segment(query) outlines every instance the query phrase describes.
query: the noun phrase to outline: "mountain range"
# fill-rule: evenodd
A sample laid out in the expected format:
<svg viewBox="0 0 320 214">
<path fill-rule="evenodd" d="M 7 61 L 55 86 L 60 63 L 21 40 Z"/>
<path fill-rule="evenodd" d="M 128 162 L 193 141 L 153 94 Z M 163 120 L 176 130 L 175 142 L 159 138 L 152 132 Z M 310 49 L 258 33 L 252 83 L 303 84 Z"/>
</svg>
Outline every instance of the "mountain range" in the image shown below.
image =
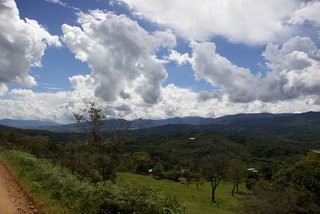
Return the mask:
<svg viewBox="0 0 320 214">
<path fill-rule="evenodd" d="M 5 119 L 1 119 L 0 121 L 0 125 L 12 127 L 24 129 L 47 129 L 43 127 L 50 127 L 61 126 L 61 124 L 55 122 L 36 120 L 21 120 Z"/>
<path fill-rule="evenodd" d="M 296 114 L 279 114 L 261 113 L 256 114 L 242 114 L 230 115 L 217 118 L 188 117 L 177 117 L 165 119 L 151 120 L 153 119 L 137 119 L 130 121 L 122 119 L 109 119 L 104 121 L 102 127 L 102 131 L 111 131 L 116 129 L 122 126 L 128 126 L 130 130 L 152 128 L 150 127 L 155 127 L 171 125 L 186 125 L 197 126 L 213 124 L 225 125 L 237 123 L 250 123 L 256 120 L 260 121 L 266 119 L 274 119 L 279 118 L 283 116 L 291 116 Z M 0 125 L 24 129 L 37 129 L 50 131 L 57 132 L 83 132 L 83 128 L 87 126 L 89 127 L 91 123 L 87 122 L 81 123 L 61 124 L 54 122 L 45 121 L 37 120 L 22 120 L 4 119 L 0 119 Z"/>
<path fill-rule="evenodd" d="M 110 135 L 117 130 L 126 130 L 127 134 L 135 136 L 151 134 L 158 135 L 170 135 L 181 132 L 217 131 L 225 132 L 238 135 L 266 137 L 287 139 L 307 142 L 316 139 L 320 139 L 320 112 L 308 112 L 296 114 L 291 113 L 281 114 L 262 113 L 252 114 L 242 114 L 230 115 L 217 118 L 185 117 L 179 117 L 157 120 L 138 119 L 131 121 L 120 119 L 112 119 L 104 121 L 101 131 L 106 135 Z M 0 121 L 0 125 L 8 126 L 25 129 L 40 130 L 63 133 L 82 133 L 87 132 L 90 128 L 90 123 L 76 123 L 64 125 L 52 122 L 29 120 L 13 120 L 5 119 Z"/>
</svg>

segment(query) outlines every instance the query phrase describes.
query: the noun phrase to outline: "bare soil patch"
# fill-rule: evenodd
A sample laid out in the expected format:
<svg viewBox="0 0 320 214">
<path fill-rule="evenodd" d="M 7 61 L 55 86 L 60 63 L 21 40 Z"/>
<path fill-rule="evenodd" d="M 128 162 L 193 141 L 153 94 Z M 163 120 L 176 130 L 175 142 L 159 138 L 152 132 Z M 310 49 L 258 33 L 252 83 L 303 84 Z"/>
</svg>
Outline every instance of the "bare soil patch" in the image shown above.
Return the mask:
<svg viewBox="0 0 320 214">
<path fill-rule="evenodd" d="M 39 213 L 38 209 L 36 205 L 26 193 L 26 192 L 10 170 L 3 161 L 0 160 L 0 214 L 30 214 Z"/>
</svg>

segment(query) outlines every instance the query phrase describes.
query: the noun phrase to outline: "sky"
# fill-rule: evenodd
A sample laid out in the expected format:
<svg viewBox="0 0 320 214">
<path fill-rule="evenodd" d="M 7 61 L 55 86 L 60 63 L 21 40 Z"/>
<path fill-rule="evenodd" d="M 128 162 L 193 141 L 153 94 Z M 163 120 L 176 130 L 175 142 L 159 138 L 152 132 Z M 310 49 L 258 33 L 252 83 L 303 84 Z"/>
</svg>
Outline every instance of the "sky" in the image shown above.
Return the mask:
<svg viewBox="0 0 320 214">
<path fill-rule="evenodd" d="M 128 119 L 145 118 L 154 119 L 191 116 L 218 117 L 231 114 L 268 112 L 275 113 L 295 113 L 320 110 L 320 1 L 314 0 L 204 0 L 196 2 L 189 0 L 28 0 L 0 0 L 0 118 L 55 121 L 61 123 L 72 123 L 72 113 L 82 109 L 86 101 L 93 101 L 101 103 L 108 118 L 121 117 Z"/>
</svg>

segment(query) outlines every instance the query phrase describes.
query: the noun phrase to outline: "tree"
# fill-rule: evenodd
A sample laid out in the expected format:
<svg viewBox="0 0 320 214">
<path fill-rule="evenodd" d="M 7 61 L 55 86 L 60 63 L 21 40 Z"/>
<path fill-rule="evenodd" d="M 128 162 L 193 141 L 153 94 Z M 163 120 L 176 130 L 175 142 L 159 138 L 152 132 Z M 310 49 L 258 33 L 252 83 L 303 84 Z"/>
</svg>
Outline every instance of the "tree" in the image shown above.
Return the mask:
<svg viewBox="0 0 320 214">
<path fill-rule="evenodd" d="M 233 197 L 234 195 L 235 188 L 238 193 L 238 187 L 240 183 L 244 178 L 246 174 L 246 168 L 245 164 L 241 162 L 241 161 L 237 159 L 232 159 L 234 160 L 231 160 L 229 165 L 228 172 L 228 177 L 233 185 L 232 194 Z"/>
<path fill-rule="evenodd" d="M 244 199 L 241 207 L 242 213 L 277 213 L 281 214 L 298 213 L 320 213 L 320 159 L 319 154 L 313 153 L 312 152 L 290 167 L 281 169 L 272 179 L 274 182 L 263 180 L 257 181 L 253 187 L 252 193 Z"/>
<path fill-rule="evenodd" d="M 15 129 L 11 129 L 7 137 L 7 144 L 8 148 L 13 149 L 14 149 L 18 146 L 19 146 L 20 141 L 19 143 L 18 141 L 22 138 L 20 133 L 18 133 Z"/>
<path fill-rule="evenodd" d="M 103 138 L 101 134 L 101 128 L 103 124 L 105 117 L 103 113 L 103 109 L 101 105 L 97 104 L 97 102 L 93 101 L 88 101 L 90 102 L 85 102 L 86 108 L 79 112 L 74 112 L 73 115 L 75 119 L 78 123 L 82 122 L 86 122 L 89 123 L 90 129 L 90 133 L 91 141 L 97 143 L 95 142 L 100 142 Z"/>
<path fill-rule="evenodd" d="M 157 162 L 153 168 L 152 174 L 153 172 L 154 177 L 158 178 L 162 178 L 164 173 L 164 171 L 163 164 L 161 162 Z"/>
<path fill-rule="evenodd" d="M 187 187 L 188 187 L 191 182 L 192 182 L 193 178 L 192 174 L 189 169 L 183 169 L 181 174 L 182 176 L 185 180 Z"/>
<path fill-rule="evenodd" d="M 82 175 L 85 175 L 91 179 L 91 181 L 96 183 L 102 181 L 110 180 L 114 182 L 116 177 L 116 172 L 117 168 L 120 164 L 121 157 L 123 144 L 121 139 L 117 138 L 110 140 L 104 139 L 101 133 L 102 124 L 103 124 L 105 117 L 103 113 L 103 109 L 101 105 L 94 101 L 85 102 L 86 106 L 82 111 L 74 113 L 73 114 L 77 122 L 85 122 L 84 125 L 89 126 L 90 132 L 89 130 L 90 136 L 88 140 L 78 142 L 78 145 L 71 145 L 70 148 L 66 147 L 67 151 L 71 152 L 71 157 L 79 157 L 73 161 L 70 161 L 74 172 L 75 171 Z M 78 167 L 74 166 L 74 162 L 78 165 Z"/>
<path fill-rule="evenodd" d="M 217 154 L 215 155 L 207 155 L 201 159 L 201 163 L 200 168 L 201 166 L 201 172 L 203 177 L 210 182 L 211 186 L 211 199 L 213 203 L 216 203 L 215 197 L 215 193 L 216 189 L 222 180 L 226 177 L 227 173 L 228 165 L 228 161 L 224 155 Z"/>
<path fill-rule="evenodd" d="M 306 156 L 304 157 L 293 166 L 289 168 L 280 170 L 278 174 L 274 177 L 277 184 L 284 186 L 290 187 L 297 190 L 305 190 L 313 194 L 314 198 L 318 201 L 319 206 L 320 204 L 320 155 L 312 152 L 311 152 Z"/>
<path fill-rule="evenodd" d="M 262 181 L 257 182 L 254 187 L 252 192 L 242 199 L 241 203 L 239 205 L 240 210 L 239 211 L 240 213 L 249 214 L 254 214 L 258 213 L 271 214 L 277 213 L 278 214 L 304 213 L 319 213 L 320 209 L 316 202 L 307 191 L 303 190 L 296 190 L 290 187 L 286 187 L 280 186 L 269 181 Z"/>
<path fill-rule="evenodd" d="M 271 181 L 273 176 L 274 176 L 279 169 L 279 165 L 278 163 L 269 161 L 269 162 L 264 163 L 258 168 L 260 178 L 264 180 L 268 180 Z"/>
<path fill-rule="evenodd" d="M 22 138 L 23 142 L 23 147 L 27 150 L 32 154 L 36 155 L 38 157 L 45 157 L 48 152 L 48 148 L 49 144 L 48 145 L 49 139 L 47 136 L 42 136 L 38 135 L 36 136 L 25 136 Z"/>
<path fill-rule="evenodd" d="M 199 184 L 203 184 L 204 182 L 201 175 L 201 171 L 200 162 L 198 161 L 192 161 L 189 168 L 190 173 L 193 181 L 195 182 L 197 189 L 199 189 Z"/>
<path fill-rule="evenodd" d="M 149 154 L 145 152 L 135 152 L 130 156 L 131 163 L 129 167 L 133 168 L 134 172 L 140 174 L 144 174 L 148 173 L 148 170 L 151 169 L 151 158 Z"/>
</svg>

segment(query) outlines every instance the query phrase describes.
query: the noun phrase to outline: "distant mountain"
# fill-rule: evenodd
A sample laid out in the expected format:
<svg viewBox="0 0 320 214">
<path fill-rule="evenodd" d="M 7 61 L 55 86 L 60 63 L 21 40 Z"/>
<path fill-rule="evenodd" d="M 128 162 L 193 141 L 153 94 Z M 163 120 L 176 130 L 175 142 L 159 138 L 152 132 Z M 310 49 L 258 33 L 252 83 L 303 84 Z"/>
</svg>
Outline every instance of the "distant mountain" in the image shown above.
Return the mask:
<svg viewBox="0 0 320 214">
<path fill-rule="evenodd" d="M 179 117 L 157 120 L 151 120 L 139 119 L 131 121 L 113 119 L 104 121 L 102 131 L 106 136 L 110 136 L 119 127 L 128 128 L 127 135 L 140 136 L 148 134 L 163 135 L 170 135 L 182 132 L 216 131 L 220 131 L 232 134 L 248 136 L 287 139 L 302 142 L 311 142 L 320 141 L 320 112 L 307 112 L 298 114 L 273 114 L 269 113 L 243 114 L 230 115 L 217 118 L 185 117 Z M 83 133 L 90 131 L 90 123 L 86 123 L 61 125 L 56 123 L 40 121 L 0 120 L 0 124 L 13 127 L 45 130 L 53 132 L 68 133 Z"/>
<path fill-rule="evenodd" d="M 178 117 L 173 118 L 156 120 L 138 119 L 132 121 L 128 121 L 123 119 L 109 119 L 104 121 L 102 128 L 102 132 L 110 132 L 115 130 L 120 127 L 123 128 L 128 127 L 128 129 L 132 130 L 163 126 L 168 125 L 193 125 L 195 126 L 213 123 L 215 119 L 211 118 L 191 117 L 184 117 L 182 118 Z M 0 123 L 1 124 L 6 126 L 10 126 L 19 128 L 30 129 L 37 129 L 50 131 L 55 132 L 64 132 L 62 133 L 74 132 L 79 133 L 88 131 L 90 127 L 90 123 L 86 122 L 82 123 L 75 123 L 63 125 L 55 123 L 49 123 L 45 124 L 45 122 L 41 121 L 32 121 L 35 123 L 28 123 L 28 121 L 21 120 L 21 121 L 17 120 L 9 123 Z M 6 121 L 8 120 L 0 120 L 1 121 Z M 14 120 L 9 120 L 10 121 Z"/>
<path fill-rule="evenodd" d="M 289 140 L 293 142 L 303 142 L 316 145 L 320 143 L 320 112 L 305 112 L 307 113 L 295 114 L 272 114 L 268 113 L 254 114 L 240 114 L 222 117 L 214 119 L 212 123 L 196 125 L 184 124 L 177 124 L 165 125 L 154 127 L 150 127 L 143 129 L 132 130 L 129 134 L 141 136 L 146 134 L 165 135 L 170 135 L 183 132 L 187 132 L 216 131 L 227 133 L 232 135 L 249 136 L 270 139 L 276 139 Z"/>
<path fill-rule="evenodd" d="M 134 128 L 145 128 L 156 127 L 166 125 L 179 125 L 183 124 L 188 125 L 201 125 L 214 123 L 215 119 L 213 118 L 192 117 L 191 117 L 176 117 L 172 118 L 166 119 L 153 120 L 139 119 L 132 121 L 132 124 Z"/>
<path fill-rule="evenodd" d="M 12 127 L 26 129 L 41 129 L 41 127 L 47 127 L 60 126 L 61 124 L 53 122 L 44 121 L 34 120 L 19 120 L 5 119 L 1 119 L 0 121 L 0 125 Z"/>
<path fill-rule="evenodd" d="M 214 121 L 215 124 L 229 125 L 232 124 L 252 124 L 252 122 L 257 121 L 261 121 L 278 119 L 289 116 L 289 117 L 292 116 L 294 117 L 298 115 L 299 114 L 294 114 L 288 113 L 282 114 L 262 113 L 255 113 L 245 114 L 241 113 L 243 114 L 229 115 L 217 118 Z"/>
</svg>

